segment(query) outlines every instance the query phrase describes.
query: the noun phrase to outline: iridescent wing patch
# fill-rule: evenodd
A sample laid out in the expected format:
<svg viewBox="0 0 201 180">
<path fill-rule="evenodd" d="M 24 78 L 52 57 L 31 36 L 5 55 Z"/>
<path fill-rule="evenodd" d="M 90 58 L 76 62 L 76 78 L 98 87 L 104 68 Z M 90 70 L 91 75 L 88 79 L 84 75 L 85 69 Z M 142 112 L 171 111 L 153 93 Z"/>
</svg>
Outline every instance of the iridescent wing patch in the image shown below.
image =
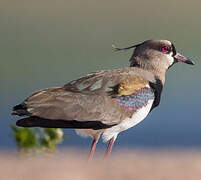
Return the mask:
<svg viewBox="0 0 201 180">
<path fill-rule="evenodd" d="M 145 87 L 137 91 L 136 92 L 129 95 L 126 95 L 118 96 L 115 98 L 115 102 L 124 107 L 128 110 L 136 110 L 143 107 L 144 106 L 146 106 L 149 100 L 154 99 L 154 92 L 152 91 L 153 90 L 147 87 Z"/>
</svg>

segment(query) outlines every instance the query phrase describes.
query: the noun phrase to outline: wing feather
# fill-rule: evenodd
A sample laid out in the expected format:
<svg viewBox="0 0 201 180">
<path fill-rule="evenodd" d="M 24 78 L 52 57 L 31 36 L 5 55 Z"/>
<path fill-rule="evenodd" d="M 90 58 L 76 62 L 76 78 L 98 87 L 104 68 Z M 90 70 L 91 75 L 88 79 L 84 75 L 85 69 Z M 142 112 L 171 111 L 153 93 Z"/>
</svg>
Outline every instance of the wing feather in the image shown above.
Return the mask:
<svg viewBox="0 0 201 180">
<path fill-rule="evenodd" d="M 29 117 L 35 117 L 43 119 L 53 120 L 78 121 L 81 123 L 93 121 L 94 122 L 96 121 L 109 126 L 112 125 L 117 124 L 126 118 L 131 116 L 138 108 L 145 105 L 149 99 L 154 97 L 153 92 L 149 86 L 150 81 L 154 82 L 154 78 L 152 74 L 145 72 L 143 76 L 141 70 L 134 68 L 123 68 L 110 71 L 101 71 L 89 74 L 76 80 L 70 82 L 62 87 L 46 88 L 48 89 L 40 90 L 29 97 L 20 105 L 14 107 L 14 114 L 20 115 L 21 109 L 18 107 L 23 107 L 23 113 Z M 77 123 L 75 128 L 79 128 Z"/>
</svg>

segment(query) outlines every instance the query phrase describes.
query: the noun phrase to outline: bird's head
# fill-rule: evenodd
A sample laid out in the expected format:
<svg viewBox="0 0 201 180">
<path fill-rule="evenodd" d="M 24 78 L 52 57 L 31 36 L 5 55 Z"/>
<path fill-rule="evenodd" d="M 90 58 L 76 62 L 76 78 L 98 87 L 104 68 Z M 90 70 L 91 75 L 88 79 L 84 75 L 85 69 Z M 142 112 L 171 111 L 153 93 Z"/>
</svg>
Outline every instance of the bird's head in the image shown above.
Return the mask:
<svg viewBox="0 0 201 180">
<path fill-rule="evenodd" d="M 142 43 L 132 46 L 125 48 L 119 48 L 113 47 L 117 50 L 125 50 L 133 48 L 135 48 L 131 57 L 129 61 L 130 61 L 130 66 L 133 67 L 139 67 L 147 70 L 159 72 L 164 72 L 170 67 L 176 63 L 178 62 L 182 62 L 188 64 L 195 65 L 194 61 L 191 60 L 187 58 L 179 53 L 177 53 L 175 46 L 170 41 L 166 40 L 147 40 Z"/>
</svg>

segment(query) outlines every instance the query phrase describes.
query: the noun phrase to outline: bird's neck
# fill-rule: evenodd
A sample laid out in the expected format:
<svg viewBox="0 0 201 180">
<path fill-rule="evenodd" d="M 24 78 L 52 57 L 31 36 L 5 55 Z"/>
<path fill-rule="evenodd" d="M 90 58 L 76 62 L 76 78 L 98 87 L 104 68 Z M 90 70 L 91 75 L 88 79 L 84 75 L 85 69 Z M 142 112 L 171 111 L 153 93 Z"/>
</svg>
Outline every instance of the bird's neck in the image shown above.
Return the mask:
<svg viewBox="0 0 201 180">
<path fill-rule="evenodd" d="M 154 74 L 161 82 L 163 86 L 165 83 L 165 79 L 166 71 L 153 71 Z"/>
<path fill-rule="evenodd" d="M 163 86 L 165 82 L 165 80 L 166 70 L 168 69 L 162 68 L 156 68 L 150 64 L 146 63 L 147 64 L 143 63 L 138 63 L 135 61 L 136 62 L 131 62 L 130 67 L 136 67 L 142 69 L 146 71 L 148 71 L 154 74 L 156 78 L 160 80 L 162 84 Z"/>
</svg>

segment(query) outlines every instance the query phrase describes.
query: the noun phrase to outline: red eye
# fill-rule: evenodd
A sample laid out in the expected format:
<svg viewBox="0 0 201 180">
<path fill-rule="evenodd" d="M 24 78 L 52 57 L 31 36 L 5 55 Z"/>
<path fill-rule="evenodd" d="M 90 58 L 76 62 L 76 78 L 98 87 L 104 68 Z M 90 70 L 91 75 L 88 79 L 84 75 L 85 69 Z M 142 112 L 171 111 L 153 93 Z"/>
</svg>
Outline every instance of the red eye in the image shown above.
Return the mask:
<svg viewBox="0 0 201 180">
<path fill-rule="evenodd" d="M 167 46 L 162 46 L 161 51 L 161 52 L 166 53 L 170 52 L 169 51 L 169 47 Z"/>
</svg>

